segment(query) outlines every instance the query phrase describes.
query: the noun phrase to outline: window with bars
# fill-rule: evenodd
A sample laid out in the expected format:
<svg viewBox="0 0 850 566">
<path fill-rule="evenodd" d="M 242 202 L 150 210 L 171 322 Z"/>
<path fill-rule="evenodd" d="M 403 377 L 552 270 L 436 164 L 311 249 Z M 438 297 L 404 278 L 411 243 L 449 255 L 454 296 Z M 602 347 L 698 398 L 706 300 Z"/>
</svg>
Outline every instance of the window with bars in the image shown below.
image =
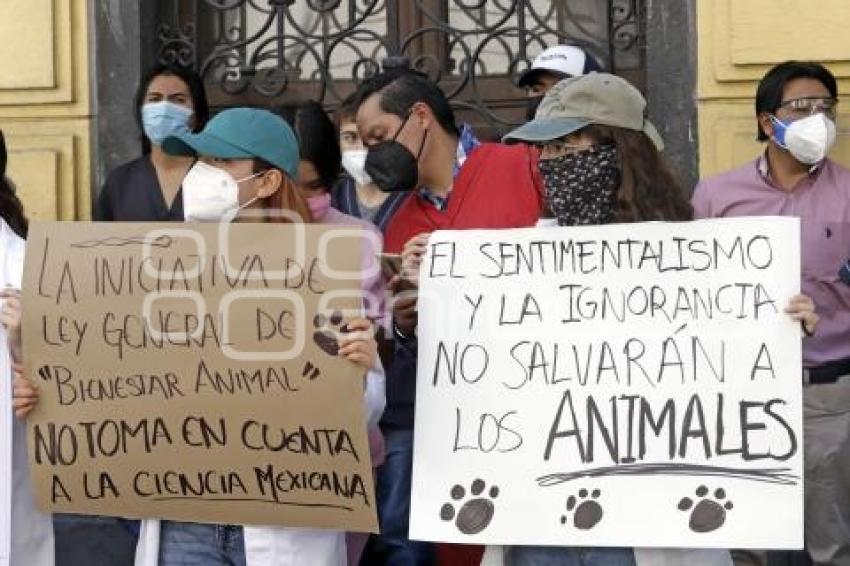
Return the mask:
<svg viewBox="0 0 850 566">
<path fill-rule="evenodd" d="M 157 58 L 164 62 L 177 62 L 196 67 L 204 76 L 213 106 L 255 105 L 264 106 L 292 100 L 317 99 L 331 109 L 363 79 L 378 71 L 383 61 L 406 61 L 439 83 L 462 118 L 471 123 L 486 139 L 498 136 L 524 119 L 525 93 L 514 85 L 515 78 L 545 46 L 563 42 L 581 45 L 611 71 L 623 75 L 641 88 L 644 83 L 645 0 L 161 0 L 157 5 Z"/>
</svg>

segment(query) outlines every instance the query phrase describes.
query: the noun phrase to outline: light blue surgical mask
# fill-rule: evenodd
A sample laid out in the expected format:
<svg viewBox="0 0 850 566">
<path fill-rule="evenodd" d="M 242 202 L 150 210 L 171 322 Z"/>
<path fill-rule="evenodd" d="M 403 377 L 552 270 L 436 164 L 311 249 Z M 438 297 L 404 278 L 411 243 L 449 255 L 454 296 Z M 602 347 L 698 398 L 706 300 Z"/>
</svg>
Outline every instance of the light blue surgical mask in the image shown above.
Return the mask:
<svg viewBox="0 0 850 566">
<path fill-rule="evenodd" d="M 189 120 L 193 114 L 192 110 L 184 106 L 165 101 L 148 103 L 142 105 L 142 123 L 145 134 L 153 145 L 160 146 L 165 138 L 169 136 L 189 132 Z"/>
</svg>

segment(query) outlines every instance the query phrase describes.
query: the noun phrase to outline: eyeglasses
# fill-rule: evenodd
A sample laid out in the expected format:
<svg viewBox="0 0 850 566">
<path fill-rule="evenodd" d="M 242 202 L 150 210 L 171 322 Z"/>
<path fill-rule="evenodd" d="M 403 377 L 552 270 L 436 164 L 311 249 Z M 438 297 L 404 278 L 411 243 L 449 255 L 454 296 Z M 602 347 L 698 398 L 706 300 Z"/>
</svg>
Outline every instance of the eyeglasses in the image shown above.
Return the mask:
<svg viewBox="0 0 850 566">
<path fill-rule="evenodd" d="M 833 119 L 836 114 L 836 107 L 839 99 L 831 97 L 802 97 L 795 99 L 788 100 L 780 103 L 779 108 L 784 108 L 797 115 L 811 115 L 817 113 L 822 113 Z"/>
</svg>

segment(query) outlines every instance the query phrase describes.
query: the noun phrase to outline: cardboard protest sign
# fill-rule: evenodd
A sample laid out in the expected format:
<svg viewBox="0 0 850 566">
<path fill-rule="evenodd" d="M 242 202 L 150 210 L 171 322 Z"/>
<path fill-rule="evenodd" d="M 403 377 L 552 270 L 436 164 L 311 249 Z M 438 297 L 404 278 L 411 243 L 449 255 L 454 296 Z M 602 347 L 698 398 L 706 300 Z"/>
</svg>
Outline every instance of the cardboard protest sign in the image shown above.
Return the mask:
<svg viewBox="0 0 850 566">
<path fill-rule="evenodd" d="M 411 533 L 415 539 L 502 544 L 633 546 L 799 548 L 802 544 L 802 479 L 801 328 L 782 311 L 800 285 L 799 222 L 788 218 L 750 218 L 709 221 L 490 231 L 435 232 L 431 237 L 420 277 L 416 418 Z"/>
<path fill-rule="evenodd" d="M 340 329 L 361 311 L 362 235 L 358 229 L 294 224 L 187 225 L 159 224 L 36 223 L 30 229 L 25 270 L 24 344 L 28 375 L 41 386 L 41 402 L 28 421 L 32 479 L 41 508 L 50 511 L 240 524 L 266 524 L 374 531 L 376 522 L 371 466 L 363 412 L 364 370 L 337 356 Z"/>
</svg>

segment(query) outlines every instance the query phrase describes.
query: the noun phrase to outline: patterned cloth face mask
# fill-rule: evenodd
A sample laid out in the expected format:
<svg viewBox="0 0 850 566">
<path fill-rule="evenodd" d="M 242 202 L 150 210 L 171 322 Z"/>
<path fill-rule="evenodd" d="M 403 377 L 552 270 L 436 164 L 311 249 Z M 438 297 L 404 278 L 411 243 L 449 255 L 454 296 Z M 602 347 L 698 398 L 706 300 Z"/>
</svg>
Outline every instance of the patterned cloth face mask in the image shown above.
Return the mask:
<svg viewBox="0 0 850 566">
<path fill-rule="evenodd" d="M 551 159 L 539 160 L 539 168 L 544 180 L 548 208 L 556 218 L 560 226 L 593 225 L 610 223 L 615 220 L 617 203 L 617 191 L 620 185 L 621 177 L 616 147 L 612 145 L 605 145 Z"/>
</svg>

